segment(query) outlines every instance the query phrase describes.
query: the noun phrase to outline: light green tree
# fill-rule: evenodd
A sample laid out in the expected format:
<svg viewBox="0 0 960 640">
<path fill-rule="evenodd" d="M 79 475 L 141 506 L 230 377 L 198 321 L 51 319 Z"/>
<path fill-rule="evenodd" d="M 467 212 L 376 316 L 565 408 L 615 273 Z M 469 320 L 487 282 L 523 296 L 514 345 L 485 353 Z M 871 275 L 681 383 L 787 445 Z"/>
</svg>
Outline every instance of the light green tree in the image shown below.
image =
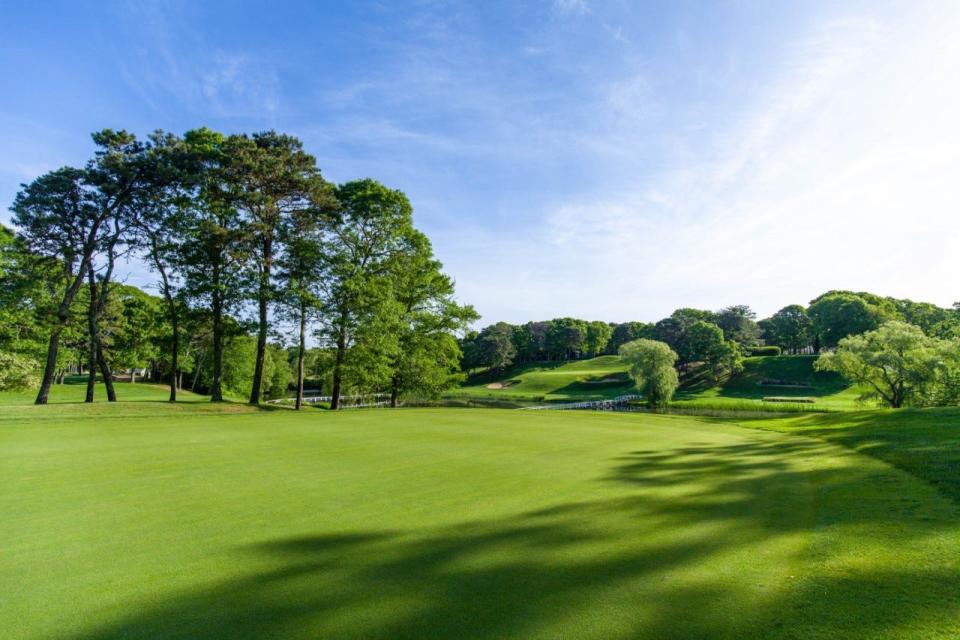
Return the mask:
<svg viewBox="0 0 960 640">
<path fill-rule="evenodd" d="M 407 235 L 407 249 L 397 254 L 393 262 L 394 292 L 402 314 L 398 326 L 399 348 L 391 364 L 390 403 L 394 408 L 402 395 L 433 397 L 466 378 L 458 371 L 461 354 L 455 334 L 462 331 L 480 317 L 471 306 L 458 304 L 454 298 L 454 284 L 452 279 L 442 272 L 442 264 L 433 256 L 431 244 L 424 234 L 414 231 Z"/>
<path fill-rule="evenodd" d="M 679 382 L 675 366 L 678 356 L 666 343 L 645 339 L 640 339 L 621 345 L 619 352 L 620 356 L 629 367 L 628 372 L 638 388 L 645 397 L 649 407 L 665 407 L 672 398 Z"/>
<path fill-rule="evenodd" d="M 926 336 L 919 327 L 898 321 L 889 321 L 875 330 L 841 339 L 835 352 L 822 354 L 815 364 L 816 370 L 837 372 L 850 381 L 862 385 L 865 389 L 861 399 L 874 399 L 889 407 L 896 408 L 913 404 L 927 404 L 926 400 L 933 396 L 949 372 L 956 367 L 960 349 L 956 342 Z"/>
<path fill-rule="evenodd" d="M 24 390 L 35 386 L 39 379 L 37 362 L 23 355 L 12 353 L 5 353 L 0 350 L 0 391 L 13 391 Z"/>
<path fill-rule="evenodd" d="M 603 352 L 611 338 L 613 332 L 613 328 L 610 324 L 600 321 L 591 321 L 586 325 L 585 348 L 588 357 L 592 358 L 598 356 Z"/>
</svg>

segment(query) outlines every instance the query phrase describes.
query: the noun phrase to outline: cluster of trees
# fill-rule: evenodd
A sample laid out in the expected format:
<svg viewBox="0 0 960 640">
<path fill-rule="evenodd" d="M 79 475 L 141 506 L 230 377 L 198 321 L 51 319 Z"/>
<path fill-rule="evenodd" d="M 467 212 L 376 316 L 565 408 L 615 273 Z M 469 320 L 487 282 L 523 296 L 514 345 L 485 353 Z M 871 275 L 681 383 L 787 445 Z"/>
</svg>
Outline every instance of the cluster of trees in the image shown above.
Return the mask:
<svg viewBox="0 0 960 640">
<path fill-rule="evenodd" d="M 926 336 L 948 339 L 960 336 L 960 310 L 956 307 L 944 308 L 928 303 L 880 296 L 866 292 L 830 291 L 811 301 L 808 307 L 796 304 L 785 307 L 766 319 L 760 321 L 761 337 L 766 344 L 775 345 L 790 353 L 818 353 L 823 349 L 833 349 L 846 337 L 874 330 L 891 321 L 904 322 L 920 328 Z"/>
<path fill-rule="evenodd" d="M 174 401 L 185 370 L 218 402 L 226 389 L 245 387 L 251 404 L 287 386 L 292 358 L 299 408 L 309 364 L 330 379 L 331 406 L 336 409 L 345 390 L 390 392 L 394 405 L 403 394 L 433 394 L 458 380 L 460 352 L 456 336 L 478 317 L 472 307 L 455 302 L 453 281 L 443 273 L 427 238 L 412 225 L 412 209 L 405 195 L 368 178 L 337 185 L 327 182 L 298 139 L 272 131 L 229 136 L 198 128 L 181 136 L 157 131 L 143 142 L 125 131 L 104 130 L 93 136 L 98 151 L 83 168 L 67 167 L 45 174 L 21 189 L 12 207 L 17 234 L 3 229 L 0 239 L 1 352 L 30 373 L 30 359 L 42 361 L 37 404 L 46 403 L 51 386 L 71 362 L 81 358 L 88 373 L 87 399 L 92 402 L 97 371 L 107 383 L 108 399 L 116 399 L 111 383 L 113 368 L 151 363 L 170 380 L 170 399 Z M 159 298 L 114 281 L 118 264 L 136 254 L 156 273 Z M 276 343 L 278 326 L 292 327 L 287 334 L 294 346 L 289 353 Z M 311 333 L 320 346 L 311 354 L 306 345 Z"/>
<path fill-rule="evenodd" d="M 860 399 L 877 401 L 883 405 L 895 408 L 906 406 L 934 406 L 957 405 L 960 401 L 960 340 L 939 338 L 928 335 L 919 326 L 892 319 L 873 330 L 841 338 L 835 350 L 821 355 L 814 364 L 817 369 L 837 372 L 863 389 Z"/>
<path fill-rule="evenodd" d="M 622 346 L 639 339 L 648 339 L 666 343 L 677 355 L 676 368 L 684 372 L 694 363 L 703 363 L 715 377 L 738 369 L 744 353 L 760 344 L 760 330 L 752 310 L 748 306 L 737 305 L 716 312 L 687 308 L 679 309 L 668 317 L 655 323 L 636 322 L 612 323 L 565 318 L 515 325 L 501 322 L 467 334 L 462 341 L 463 369 L 491 368 L 498 370 L 515 363 L 549 360 L 565 360 L 617 354 Z"/>
<path fill-rule="evenodd" d="M 899 320 L 887 320 L 875 329 L 845 336 L 839 339 L 834 349 L 822 353 L 814 363 L 815 370 L 836 372 L 860 387 L 862 400 L 873 400 L 884 406 L 895 408 L 907 406 L 955 406 L 960 404 L 960 338 L 943 338 L 930 335 L 920 326 Z M 678 385 L 678 378 L 675 366 L 679 355 L 664 342 L 639 338 L 620 347 L 619 353 L 629 367 L 628 371 L 650 407 L 662 407 L 669 403 Z"/>
</svg>

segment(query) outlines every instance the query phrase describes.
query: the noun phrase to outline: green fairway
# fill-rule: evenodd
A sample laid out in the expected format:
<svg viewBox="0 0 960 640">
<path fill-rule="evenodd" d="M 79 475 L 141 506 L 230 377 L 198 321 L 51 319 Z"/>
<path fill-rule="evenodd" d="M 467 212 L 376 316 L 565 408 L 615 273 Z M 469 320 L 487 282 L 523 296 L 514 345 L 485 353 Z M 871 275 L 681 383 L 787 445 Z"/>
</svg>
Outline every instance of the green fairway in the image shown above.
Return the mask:
<svg viewBox="0 0 960 640">
<path fill-rule="evenodd" d="M 830 442 L 767 429 L 802 430 L 811 418 L 749 423 L 764 430 L 675 416 L 442 409 L 231 413 L 244 407 L 131 402 L 117 405 L 59 405 L 56 419 L 38 421 L 32 407 L 0 406 L 0 585 L 0 628 L 5 639 L 258 638 L 954 638 L 960 635 L 960 507 L 957 496 L 882 460 Z M 888 439 L 888 449 L 956 447 L 956 440 L 937 438 L 931 421 L 925 443 Z M 870 411 L 851 423 L 865 442 L 891 425 L 875 424 Z M 955 431 L 958 416 L 943 414 L 938 421 Z M 844 426 L 820 423 L 813 436 Z"/>
</svg>

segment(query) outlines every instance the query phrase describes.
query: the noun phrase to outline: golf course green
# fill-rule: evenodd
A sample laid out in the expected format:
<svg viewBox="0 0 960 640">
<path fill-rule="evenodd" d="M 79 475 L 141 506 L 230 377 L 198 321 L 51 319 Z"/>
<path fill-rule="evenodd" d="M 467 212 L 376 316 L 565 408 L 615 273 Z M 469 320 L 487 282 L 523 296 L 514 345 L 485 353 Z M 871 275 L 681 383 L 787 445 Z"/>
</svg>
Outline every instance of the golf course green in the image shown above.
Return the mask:
<svg viewBox="0 0 960 640">
<path fill-rule="evenodd" d="M 866 412 L 729 423 L 715 419 L 618 413 L 461 409 L 259 411 L 238 405 L 215 407 L 205 402 L 164 403 L 162 388 L 122 386 L 128 402 L 31 406 L 11 395 L 0 402 L 0 627 L 6 640 L 177 638 L 945 638 L 960 638 L 960 493 L 956 489 L 960 418 L 956 411 Z"/>
</svg>

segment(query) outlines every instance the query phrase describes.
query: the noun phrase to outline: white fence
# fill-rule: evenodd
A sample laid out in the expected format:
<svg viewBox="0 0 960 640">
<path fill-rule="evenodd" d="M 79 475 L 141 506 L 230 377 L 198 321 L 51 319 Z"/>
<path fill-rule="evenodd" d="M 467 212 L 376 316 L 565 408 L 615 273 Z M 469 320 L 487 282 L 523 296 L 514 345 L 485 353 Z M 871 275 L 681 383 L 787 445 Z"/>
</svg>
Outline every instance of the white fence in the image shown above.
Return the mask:
<svg viewBox="0 0 960 640">
<path fill-rule="evenodd" d="M 550 404 L 523 408 L 523 410 L 613 410 L 621 407 L 634 400 L 642 399 L 643 395 L 633 394 L 629 394 L 610 399 L 594 401 L 588 401 L 572 403 L 566 403 Z"/>
<path fill-rule="evenodd" d="M 356 408 L 381 407 L 390 405 L 390 394 L 382 394 L 350 395 L 340 395 L 340 409 Z M 303 404 L 327 403 L 332 402 L 332 396 L 324 395 L 313 395 L 313 393 L 304 391 Z M 275 404 L 292 402 L 296 399 L 289 397 L 267 401 L 268 404 Z"/>
</svg>

